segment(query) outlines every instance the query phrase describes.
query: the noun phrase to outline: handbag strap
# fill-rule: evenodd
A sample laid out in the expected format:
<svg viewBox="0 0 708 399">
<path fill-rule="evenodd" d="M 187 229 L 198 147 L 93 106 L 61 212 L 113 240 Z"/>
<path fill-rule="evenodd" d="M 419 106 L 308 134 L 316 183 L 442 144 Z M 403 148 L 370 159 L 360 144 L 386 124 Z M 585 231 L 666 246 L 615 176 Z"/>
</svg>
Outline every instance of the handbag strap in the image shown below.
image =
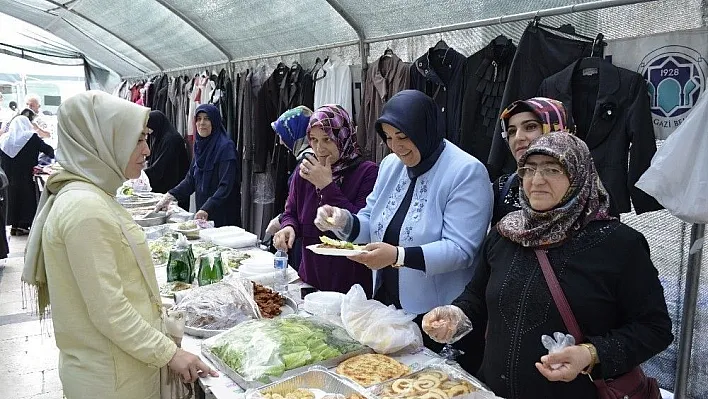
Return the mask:
<svg viewBox="0 0 708 399">
<path fill-rule="evenodd" d="M 575 339 L 577 344 L 584 341 L 584 337 L 579 326 L 565 295 L 561 287 L 545 251 L 541 249 L 533 249 L 539 262 L 546 281 L 556 305 L 559 311 L 565 325 L 568 330 Z"/>
</svg>

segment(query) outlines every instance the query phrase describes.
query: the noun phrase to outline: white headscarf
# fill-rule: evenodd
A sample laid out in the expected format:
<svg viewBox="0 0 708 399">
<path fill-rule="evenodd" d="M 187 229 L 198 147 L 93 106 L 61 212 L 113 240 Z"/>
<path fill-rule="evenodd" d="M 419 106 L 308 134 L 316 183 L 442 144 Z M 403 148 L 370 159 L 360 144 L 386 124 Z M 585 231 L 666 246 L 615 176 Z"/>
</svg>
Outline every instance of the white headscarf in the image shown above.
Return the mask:
<svg viewBox="0 0 708 399">
<path fill-rule="evenodd" d="M 31 121 L 25 116 L 19 115 L 10 121 L 8 132 L 0 138 L 0 149 L 11 158 L 13 158 L 20 152 L 35 133 Z"/>
<path fill-rule="evenodd" d="M 43 192 L 27 243 L 25 255 L 25 265 L 22 276 L 24 282 L 36 288 L 37 311 L 40 317 L 45 317 L 49 304 L 47 281 L 42 245 L 42 233 L 57 193 L 68 183 L 83 182 L 95 185 L 113 197 L 117 189 L 126 179 L 124 171 L 144 129 L 147 124 L 149 109 L 100 91 L 87 91 L 67 99 L 58 109 L 58 147 L 57 160 L 65 170 L 49 177 Z"/>
</svg>

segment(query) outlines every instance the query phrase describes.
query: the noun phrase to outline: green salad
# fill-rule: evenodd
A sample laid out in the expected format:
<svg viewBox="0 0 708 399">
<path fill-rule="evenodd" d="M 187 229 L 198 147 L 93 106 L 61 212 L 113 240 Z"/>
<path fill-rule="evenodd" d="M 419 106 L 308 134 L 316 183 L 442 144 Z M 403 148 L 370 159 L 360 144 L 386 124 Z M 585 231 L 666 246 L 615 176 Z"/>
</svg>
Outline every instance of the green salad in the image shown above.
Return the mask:
<svg viewBox="0 0 708 399">
<path fill-rule="evenodd" d="M 267 383 L 289 370 L 314 364 L 346 354 L 364 349 L 365 347 L 351 338 L 342 328 L 314 318 L 294 315 L 276 319 L 263 319 L 244 322 L 220 337 L 209 349 L 231 368 L 247 380 Z"/>
</svg>

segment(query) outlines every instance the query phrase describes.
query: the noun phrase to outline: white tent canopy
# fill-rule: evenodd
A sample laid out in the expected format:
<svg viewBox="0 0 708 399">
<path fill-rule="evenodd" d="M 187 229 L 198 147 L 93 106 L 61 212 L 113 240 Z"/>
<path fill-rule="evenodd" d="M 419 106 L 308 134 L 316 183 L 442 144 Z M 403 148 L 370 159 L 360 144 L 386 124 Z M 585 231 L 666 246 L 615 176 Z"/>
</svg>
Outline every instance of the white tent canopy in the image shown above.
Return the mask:
<svg viewBox="0 0 708 399">
<path fill-rule="evenodd" d="M 364 45 L 368 43 L 393 40 L 455 30 L 461 40 L 450 44 L 463 50 L 471 51 L 481 48 L 488 36 L 503 31 L 516 39 L 524 27 L 524 22 L 504 23 L 493 31 L 470 28 L 549 15 L 565 14 L 548 20 L 573 23 L 580 32 L 602 32 L 609 38 L 636 36 L 667 31 L 695 28 L 703 25 L 703 12 L 700 0 L 657 1 L 625 0 L 584 1 L 538 0 L 523 2 L 511 0 L 441 1 L 392 0 L 386 1 L 354 0 L 244 0 L 237 2 L 226 0 L 195 1 L 191 0 L 143 0 L 121 1 L 91 0 L 0 0 L 2 12 L 47 30 L 67 42 L 89 58 L 113 70 L 123 77 L 288 54 L 295 54 L 317 49 Z"/>
</svg>

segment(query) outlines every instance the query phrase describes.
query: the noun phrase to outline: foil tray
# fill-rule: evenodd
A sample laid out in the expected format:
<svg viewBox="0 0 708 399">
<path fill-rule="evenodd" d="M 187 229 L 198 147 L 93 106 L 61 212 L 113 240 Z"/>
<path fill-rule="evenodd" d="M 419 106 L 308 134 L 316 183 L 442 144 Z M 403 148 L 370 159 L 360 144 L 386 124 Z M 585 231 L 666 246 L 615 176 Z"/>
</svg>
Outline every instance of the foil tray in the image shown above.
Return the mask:
<svg viewBox="0 0 708 399">
<path fill-rule="evenodd" d="M 256 399 L 261 396 L 253 393 L 276 393 L 284 395 L 297 389 L 314 389 L 323 391 L 329 394 L 342 395 L 347 398 L 354 394 L 358 394 L 367 399 L 372 399 L 373 397 L 367 390 L 342 378 L 336 374 L 323 369 L 315 368 L 277 382 L 265 385 L 252 392 L 246 392 L 246 399 Z"/>
<path fill-rule="evenodd" d="M 214 330 L 191 327 L 185 324 L 185 333 L 195 337 L 204 338 L 209 338 L 218 335 L 228 330 Z M 285 304 L 281 307 L 282 313 L 278 317 L 297 313 L 298 305 L 290 298 L 285 295 Z"/>
<path fill-rule="evenodd" d="M 352 357 L 373 352 L 371 348 L 365 347 L 357 351 L 347 353 L 337 357 L 317 363 L 304 366 L 287 371 L 278 377 L 264 377 L 263 381 L 259 380 L 255 381 L 248 381 L 237 372 L 231 368 L 209 349 L 210 341 L 218 339 L 218 335 L 202 342 L 201 349 L 202 354 L 214 364 L 218 370 L 224 373 L 243 389 L 258 388 L 287 378 L 296 376 L 305 372 L 315 366 L 320 366 L 326 369 L 335 367 L 340 363 Z"/>
<path fill-rule="evenodd" d="M 368 388 L 369 392 L 376 397 L 387 396 L 382 392 L 396 381 L 402 379 L 416 379 L 417 376 L 428 371 L 436 371 L 443 372 L 451 378 L 468 382 L 481 392 L 493 393 L 486 385 L 476 378 L 459 367 L 456 367 L 446 363 L 441 359 L 439 362 L 427 365 L 421 369 L 400 378 L 395 378 Z M 399 398 L 410 396 L 405 393 L 401 393 Z"/>
</svg>

